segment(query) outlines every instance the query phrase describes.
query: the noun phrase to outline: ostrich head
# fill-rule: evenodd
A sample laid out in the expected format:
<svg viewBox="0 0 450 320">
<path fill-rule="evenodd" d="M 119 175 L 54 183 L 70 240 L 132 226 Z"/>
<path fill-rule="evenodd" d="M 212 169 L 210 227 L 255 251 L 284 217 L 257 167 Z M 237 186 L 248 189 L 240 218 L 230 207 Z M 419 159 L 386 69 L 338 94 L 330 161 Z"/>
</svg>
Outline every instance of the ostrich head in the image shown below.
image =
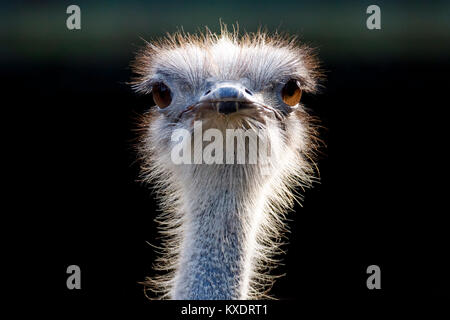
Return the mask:
<svg viewBox="0 0 450 320">
<path fill-rule="evenodd" d="M 133 88 L 144 94 L 152 94 L 156 105 L 143 117 L 142 138 L 139 146 L 143 176 L 156 186 L 162 209 L 158 219 L 165 239 L 161 255 L 155 266 L 161 273 L 145 282 L 163 298 L 184 299 L 244 299 L 265 297 L 273 280 L 271 272 L 285 227 L 283 222 L 285 211 L 293 205 L 295 186 L 307 187 L 314 181 L 313 157 L 316 144 L 315 126 L 300 101 L 302 92 L 314 92 L 318 75 L 316 62 L 307 47 L 299 45 L 295 39 L 261 32 L 240 36 L 223 28 L 219 36 L 208 31 L 199 35 L 177 33 L 147 45 L 136 58 L 133 67 L 137 75 Z M 254 162 L 249 160 L 251 151 L 264 145 L 267 151 Z M 190 162 L 175 161 L 174 155 L 183 154 Z M 239 154 L 244 155 L 244 161 L 238 161 Z"/>
</svg>

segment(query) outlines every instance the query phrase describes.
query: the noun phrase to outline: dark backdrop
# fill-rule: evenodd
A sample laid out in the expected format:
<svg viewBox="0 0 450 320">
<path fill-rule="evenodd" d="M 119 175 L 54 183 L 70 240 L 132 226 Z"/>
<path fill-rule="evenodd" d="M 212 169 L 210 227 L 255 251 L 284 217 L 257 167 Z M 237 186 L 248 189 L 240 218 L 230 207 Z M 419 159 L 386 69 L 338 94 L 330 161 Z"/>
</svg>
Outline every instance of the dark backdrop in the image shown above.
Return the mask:
<svg viewBox="0 0 450 320">
<path fill-rule="evenodd" d="M 129 62 L 142 42 L 140 36 L 149 39 L 182 25 L 190 32 L 205 24 L 217 31 L 220 16 L 228 23 L 239 21 L 242 29 L 254 31 L 259 24 L 301 35 L 304 41 L 316 47 L 326 75 L 321 92 L 315 96 L 305 95 L 304 102 L 323 122 L 322 138 L 327 142 L 319 161 L 321 183 L 306 192 L 302 208 L 297 205 L 289 216 L 291 232 L 284 263 L 277 271 L 287 275 L 277 281 L 272 291 L 274 296 L 300 306 L 319 301 L 338 302 L 343 305 L 366 304 L 375 308 L 382 302 L 425 297 L 440 298 L 445 296 L 448 248 L 446 244 L 445 210 L 438 204 L 444 193 L 437 183 L 444 180 L 437 159 L 446 146 L 437 140 L 446 132 L 442 116 L 449 87 L 449 44 L 448 3 L 434 3 L 433 7 L 415 2 L 379 3 L 382 11 L 382 30 L 370 31 L 365 28 L 365 8 L 371 3 L 347 1 L 338 6 L 332 2 L 310 3 L 261 3 L 253 5 L 237 1 L 213 2 L 209 7 L 199 2 L 190 5 L 179 2 L 98 2 L 94 5 L 82 2 L 82 31 L 68 31 L 65 26 L 67 4 L 48 1 L 38 4 L 2 4 L 2 87 L 11 100 L 3 106 L 17 115 L 12 123 L 6 115 L 2 122 L 13 127 L 5 137 L 12 144 L 20 169 L 14 170 L 14 187 L 20 190 L 13 209 L 8 209 L 19 227 L 15 237 L 25 250 L 15 250 L 16 269 L 22 272 L 17 285 L 31 291 L 31 296 L 45 299 L 44 307 L 64 306 L 68 310 L 96 310 L 103 313 L 127 312 L 151 308 L 138 282 L 152 273 L 153 249 L 146 242 L 154 242 L 156 226 L 153 222 L 157 209 L 151 190 L 137 182 L 138 170 L 133 149 L 135 117 L 149 109 L 149 99 L 135 95 L 126 83 L 131 77 Z M 66 267 L 72 264 L 80 265 L 82 272 L 82 291 L 69 291 L 66 287 Z M 366 287 L 366 268 L 373 263 L 381 267 L 381 291 L 369 291 Z"/>
</svg>

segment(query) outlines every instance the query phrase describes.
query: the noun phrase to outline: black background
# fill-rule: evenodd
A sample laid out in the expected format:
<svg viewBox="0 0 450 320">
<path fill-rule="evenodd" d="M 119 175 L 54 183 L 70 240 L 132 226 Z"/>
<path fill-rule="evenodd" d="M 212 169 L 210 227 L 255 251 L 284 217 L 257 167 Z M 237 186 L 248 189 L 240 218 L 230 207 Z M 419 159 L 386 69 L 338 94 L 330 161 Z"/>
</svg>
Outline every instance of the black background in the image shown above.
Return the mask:
<svg viewBox="0 0 450 320">
<path fill-rule="evenodd" d="M 442 299 L 447 293 L 448 248 L 446 241 L 445 209 L 437 205 L 444 192 L 438 183 L 445 180 L 436 160 L 445 147 L 438 141 L 447 129 L 441 126 L 443 109 L 449 105 L 443 98 L 448 94 L 450 65 L 445 57 L 437 58 L 399 56 L 395 58 L 381 58 L 375 61 L 353 60 L 322 61 L 326 77 L 320 94 L 304 96 L 306 106 L 323 121 L 322 137 L 327 145 L 319 159 L 321 182 L 306 192 L 302 207 L 296 206 L 289 216 L 291 233 L 282 265 L 277 271 L 287 275 L 276 282 L 271 294 L 292 306 L 307 305 L 318 301 L 345 305 L 350 302 L 375 307 L 385 302 L 421 298 Z M 137 181 L 139 170 L 133 148 L 135 137 L 135 117 L 149 109 L 149 100 L 134 94 L 126 83 L 132 75 L 128 65 L 136 48 L 130 46 L 128 56 L 114 65 L 69 63 L 58 61 L 37 64 L 32 62 L 4 63 L 2 69 L 2 86 L 13 99 L 8 104 L 18 115 L 14 124 L 4 117 L 5 126 L 13 124 L 13 129 L 8 129 L 13 142 L 12 155 L 18 155 L 14 186 L 19 190 L 13 213 L 20 229 L 14 236 L 25 250 L 15 251 L 16 269 L 22 271 L 17 286 L 26 288 L 34 298 L 45 298 L 42 307 L 63 306 L 62 310 L 98 312 L 106 314 L 160 310 L 170 306 L 157 307 L 146 299 L 139 281 L 152 274 L 153 249 L 146 242 L 155 242 L 156 226 L 153 222 L 157 209 L 151 190 Z M 80 265 L 82 272 L 82 291 L 66 289 L 66 267 L 72 264 Z M 381 290 L 368 290 L 366 268 L 373 263 L 381 267 Z"/>
</svg>

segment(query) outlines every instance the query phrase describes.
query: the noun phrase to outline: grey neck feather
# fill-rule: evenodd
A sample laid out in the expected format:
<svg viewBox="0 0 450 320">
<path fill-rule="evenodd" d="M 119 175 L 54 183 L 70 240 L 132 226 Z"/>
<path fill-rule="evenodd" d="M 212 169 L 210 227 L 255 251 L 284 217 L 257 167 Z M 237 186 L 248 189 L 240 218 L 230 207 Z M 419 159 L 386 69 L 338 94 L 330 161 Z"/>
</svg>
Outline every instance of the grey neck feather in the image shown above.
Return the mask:
<svg viewBox="0 0 450 320">
<path fill-rule="evenodd" d="M 182 179 L 193 184 L 184 186 L 185 190 L 183 199 L 185 214 L 179 264 L 171 294 L 173 299 L 242 299 L 246 298 L 251 276 L 251 262 L 253 258 L 258 225 L 256 217 L 262 209 L 257 206 L 251 196 L 258 192 L 255 188 L 258 184 L 244 177 L 256 176 L 251 168 L 242 166 L 224 165 L 220 166 L 196 166 L 190 170 L 191 179 Z"/>
</svg>

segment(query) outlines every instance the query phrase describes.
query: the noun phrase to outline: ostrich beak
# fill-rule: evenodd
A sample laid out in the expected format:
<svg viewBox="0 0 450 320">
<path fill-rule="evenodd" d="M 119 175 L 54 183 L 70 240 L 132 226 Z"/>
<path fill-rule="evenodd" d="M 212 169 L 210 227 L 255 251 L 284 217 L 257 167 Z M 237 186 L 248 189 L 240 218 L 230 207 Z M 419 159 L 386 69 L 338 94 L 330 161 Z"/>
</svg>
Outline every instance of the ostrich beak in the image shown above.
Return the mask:
<svg viewBox="0 0 450 320">
<path fill-rule="evenodd" d="M 259 101 L 251 91 L 240 83 L 235 81 L 227 81 L 225 82 L 221 82 L 205 92 L 196 103 L 192 104 L 180 113 L 179 119 L 185 115 L 192 114 L 196 114 L 196 116 L 201 116 L 204 111 L 214 111 L 223 115 L 230 115 L 242 110 L 251 109 L 267 112 L 273 114 L 278 120 L 282 120 L 282 116 L 280 112 L 273 108 Z"/>
<path fill-rule="evenodd" d="M 219 113 L 227 115 L 239 111 L 239 110 L 249 108 L 259 103 L 253 97 L 253 93 L 238 82 L 231 82 L 221 82 L 211 89 L 205 92 L 197 104 L 198 107 L 211 107 Z"/>
</svg>

